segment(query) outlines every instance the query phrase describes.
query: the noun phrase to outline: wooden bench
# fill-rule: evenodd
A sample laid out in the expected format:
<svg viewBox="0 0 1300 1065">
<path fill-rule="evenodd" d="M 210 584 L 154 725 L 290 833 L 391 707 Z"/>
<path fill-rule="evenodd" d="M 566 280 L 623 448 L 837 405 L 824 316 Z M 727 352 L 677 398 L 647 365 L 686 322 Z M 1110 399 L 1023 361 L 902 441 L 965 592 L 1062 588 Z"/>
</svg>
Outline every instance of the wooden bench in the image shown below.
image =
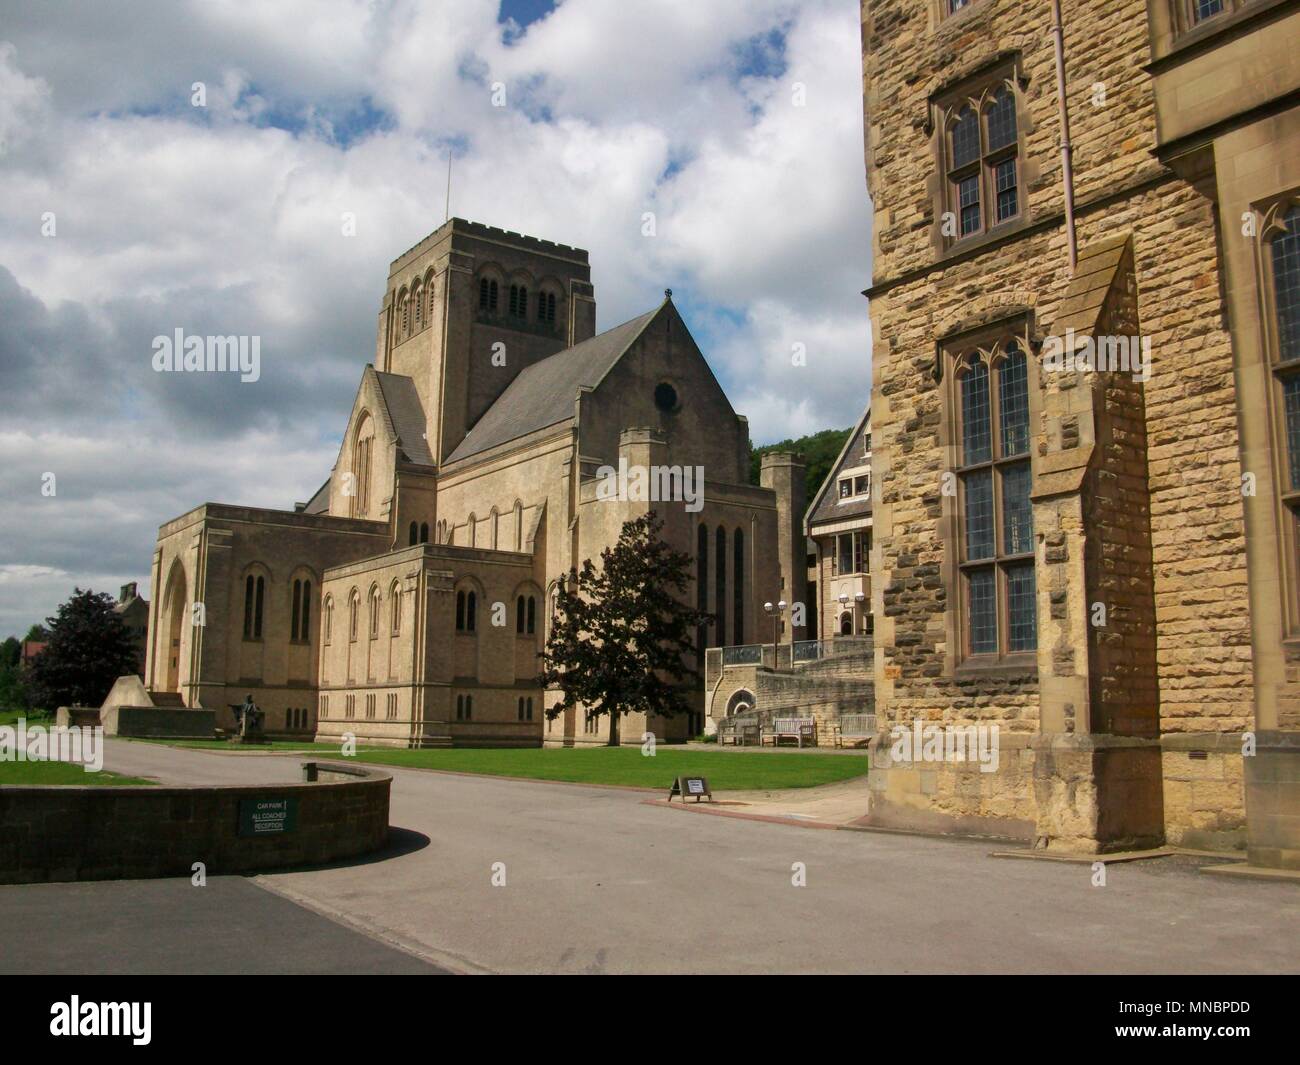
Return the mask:
<svg viewBox="0 0 1300 1065">
<path fill-rule="evenodd" d="M 817 746 L 817 726 L 815 718 L 777 718 L 772 721 L 771 727 L 763 731 L 759 742 L 764 743 L 771 739 L 773 746 L 779 746 L 783 740 L 794 740 L 800 748 L 807 742 L 810 746 Z"/>
<path fill-rule="evenodd" d="M 719 727 L 719 744 L 724 745 L 729 742 L 739 746 L 757 745 L 760 741 L 760 729 L 756 723 L 748 722 L 723 722 Z"/>
<path fill-rule="evenodd" d="M 851 715 L 841 715 L 839 722 L 835 725 L 834 736 L 835 747 L 843 748 L 847 740 L 852 747 L 857 747 L 868 741 L 875 735 L 876 729 L 875 714 L 853 714 Z"/>
</svg>

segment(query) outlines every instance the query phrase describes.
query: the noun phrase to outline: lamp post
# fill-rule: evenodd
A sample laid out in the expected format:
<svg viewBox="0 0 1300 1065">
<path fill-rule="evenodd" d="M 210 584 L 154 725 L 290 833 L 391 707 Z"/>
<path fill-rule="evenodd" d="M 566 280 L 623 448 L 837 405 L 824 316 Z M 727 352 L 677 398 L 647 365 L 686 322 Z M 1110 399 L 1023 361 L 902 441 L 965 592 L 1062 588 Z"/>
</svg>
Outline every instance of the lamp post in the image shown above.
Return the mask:
<svg viewBox="0 0 1300 1065">
<path fill-rule="evenodd" d="M 787 602 L 780 599 L 775 605 L 769 601 L 764 603 L 764 610 L 772 617 L 773 625 L 773 670 L 778 669 L 778 658 L 779 626 L 782 613 L 787 609 Z"/>
</svg>

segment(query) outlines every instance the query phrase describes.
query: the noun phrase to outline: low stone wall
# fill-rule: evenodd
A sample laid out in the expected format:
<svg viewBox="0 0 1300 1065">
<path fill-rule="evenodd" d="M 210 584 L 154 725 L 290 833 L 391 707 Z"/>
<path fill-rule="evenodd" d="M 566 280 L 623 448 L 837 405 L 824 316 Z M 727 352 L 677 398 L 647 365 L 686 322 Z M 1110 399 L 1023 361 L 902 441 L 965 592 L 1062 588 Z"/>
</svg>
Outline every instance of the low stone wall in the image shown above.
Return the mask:
<svg viewBox="0 0 1300 1065">
<path fill-rule="evenodd" d="M 376 769 L 336 763 L 303 763 L 303 781 L 253 786 L 0 786 L 0 883 L 143 878 L 192 875 L 194 863 L 202 862 L 208 876 L 323 863 L 369 853 L 387 842 L 391 776 Z"/>
<path fill-rule="evenodd" d="M 97 727 L 100 723 L 100 709 L 91 707 L 65 707 L 57 708 L 56 715 L 56 725 L 63 728 L 78 727 Z"/>
<path fill-rule="evenodd" d="M 216 713 L 212 709 L 117 706 L 101 711 L 101 722 L 107 735 L 143 738 L 213 738 L 216 726 Z"/>
<path fill-rule="evenodd" d="M 65 727 L 103 727 L 106 735 L 142 738 L 213 738 L 216 726 L 215 710 L 197 708 L 111 705 L 101 708 L 75 707 L 60 707 L 56 714 L 56 724 Z"/>
</svg>

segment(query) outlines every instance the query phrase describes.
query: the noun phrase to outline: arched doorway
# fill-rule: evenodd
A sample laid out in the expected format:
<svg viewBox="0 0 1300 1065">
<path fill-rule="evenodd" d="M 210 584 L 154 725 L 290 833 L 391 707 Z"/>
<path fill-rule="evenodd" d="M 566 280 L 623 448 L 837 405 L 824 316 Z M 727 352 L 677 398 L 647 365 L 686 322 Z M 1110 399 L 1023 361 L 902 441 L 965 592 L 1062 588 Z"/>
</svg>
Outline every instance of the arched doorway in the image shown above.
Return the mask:
<svg viewBox="0 0 1300 1065">
<path fill-rule="evenodd" d="M 181 655 L 184 630 L 183 623 L 187 608 L 187 585 L 183 566 L 179 559 L 174 562 L 169 576 L 163 603 L 164 621 L 162 628 L 164 644 L 160 649 L 163 655 L 162 683 L 161 690 L 171 692 L 180 692 L 180 675 L 179 662 Z"/>
<path fill-rule="evenodd" d="M 840 615 L 840 636 L 853 636 L 853 617 L 851 612 L 845 611 Z"/>
<path fill-rule="evenodd" d="M 733 693 L 727 703 L 726 716 L 729 717 L 752 710 L 756 704 L 756 699 L 750 691 L 742 688 Z"/>
</svg>

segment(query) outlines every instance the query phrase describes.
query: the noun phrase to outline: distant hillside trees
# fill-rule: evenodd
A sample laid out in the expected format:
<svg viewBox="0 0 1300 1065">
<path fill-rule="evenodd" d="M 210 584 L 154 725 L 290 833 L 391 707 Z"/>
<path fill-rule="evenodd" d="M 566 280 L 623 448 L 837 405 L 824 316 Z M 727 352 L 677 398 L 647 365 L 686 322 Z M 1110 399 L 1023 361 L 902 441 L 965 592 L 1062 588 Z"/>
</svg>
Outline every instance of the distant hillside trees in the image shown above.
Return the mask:
<svg viewBox="0 0 1300 1065">
<path fill-rule="evenodd" d="M 810 503 L 830 473 L 833 465 L 853 429 L 827 429 L 811 435 L 750 448 L 750 484 L 759 485 L 761 457 L 764 453 L 779 451 L 797 452 L 802 456 L 806 466 L 807 499 Z"/>
</svg>

